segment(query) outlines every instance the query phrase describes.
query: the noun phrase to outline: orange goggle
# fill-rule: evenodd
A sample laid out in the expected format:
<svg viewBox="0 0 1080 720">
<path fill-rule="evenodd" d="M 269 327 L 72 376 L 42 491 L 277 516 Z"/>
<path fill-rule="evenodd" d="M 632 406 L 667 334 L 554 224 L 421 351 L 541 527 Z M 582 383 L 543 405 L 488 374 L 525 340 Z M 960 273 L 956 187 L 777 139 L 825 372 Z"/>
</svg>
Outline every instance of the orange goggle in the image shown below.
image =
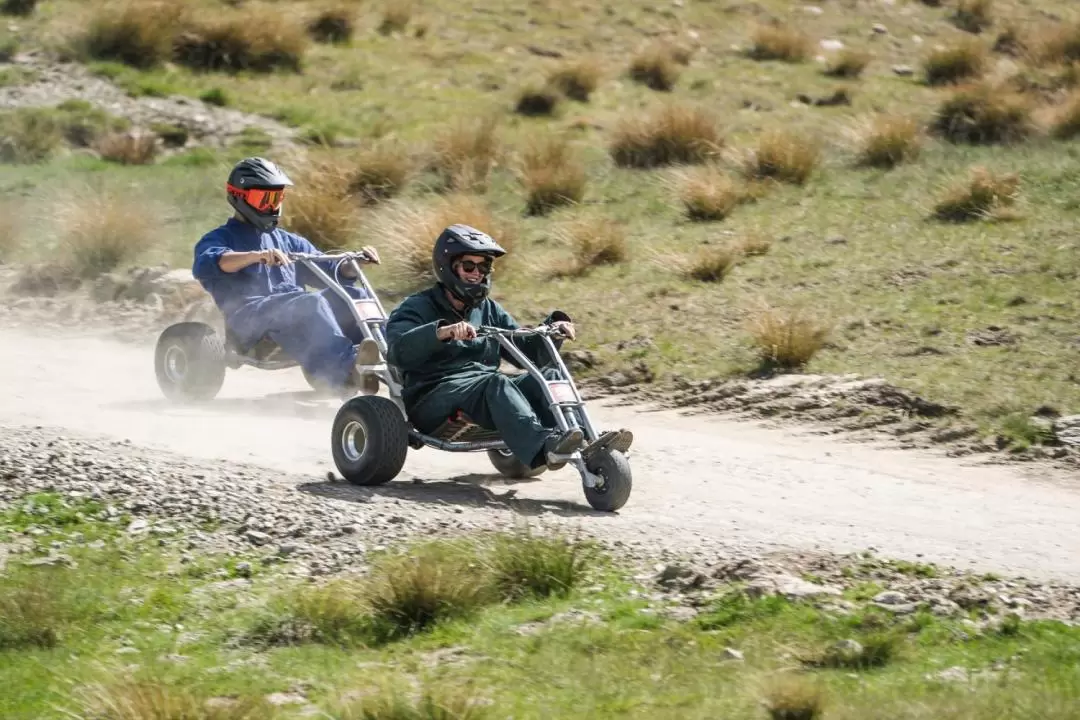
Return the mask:
<svg viewBox="0 0 1080 720">
<path fill-rule="evenodd" d="M 263 189 L 257 188 L 243 189 L 227 184 L 227 192 L 243 200 L 259 212 L 276 211 L 281 207 L 284 196 L 284 189 Z"/>
</svg>

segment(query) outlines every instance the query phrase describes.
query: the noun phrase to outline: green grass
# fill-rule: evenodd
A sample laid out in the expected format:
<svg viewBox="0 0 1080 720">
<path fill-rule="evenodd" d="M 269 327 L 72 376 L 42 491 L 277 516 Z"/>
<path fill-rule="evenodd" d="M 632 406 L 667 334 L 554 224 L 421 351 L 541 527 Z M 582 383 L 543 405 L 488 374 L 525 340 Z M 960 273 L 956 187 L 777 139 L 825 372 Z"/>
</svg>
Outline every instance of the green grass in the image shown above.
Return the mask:
<svg viewBox="0 0 1080 720">
<path fill-rule="evenodd" d="M 254 707 L 270 693 L 297 693 L 335 718 L 394 717 L 512 717 L 760 718 L 763 689 L 798 675 L 820 686 L 829 717 L 995 717 L 1068 718 L 1080 696 L 1080 630 L 1059 623 L 1011 620 L 982 630 L 925 613 L 897 617 L 870 608 L 843 617 L 779 598 L 750 599 L 735 585 L 721 589 L 691 621 L 672 621 L 617 562 L 585 546 L 533 536 L 510 535 L 430 542 L 410 550 L 432 559 L 447 576 L 496 580 L 491 587 L 531 590 L 496 593 L 473 605 L 467 617 L 448 613 L 437 622 L 393 638 L 377 638 L 364 630 L 378 611 L 342 592 L 323 592 L 320 612 L 307 614 L 345 633 L 305 635 L 283 643 L 253 643 L 246 631 L 319 591 L 251 558 L 252 579 L 236 581 L 238 557 L 199 555 L 194 562 L 181 560 L 186 543 L 183 533 L 160 538 L 126 535 L 127 517 L 108 522 L 105 508 L 45 494 L 14 502 L 0 521 L 5 538 L 39 527 L 31 553 L 12 556 L 0 583 L 0 659 L 0 716 L 14 720 L 64 718 L 61 709 L 83 714 L 90 705 L 198 707 L 209 698 L 235 697 Z M 394 548 L 378 556 L 372 578 L 337 579 L 323 588 L 361 590 L 406 556 Z M 21 561 L 45 553 L 59 541 L 77 567 L 26 567 Z M 933 680 L 942 669 L 961 667 L 977 678 L 970 685 Z M 17 597 L 36 597 L 33 616 L 16 616 L 9 608 Z M 408 697 L 418 688 L 450 714 L 424 714 L 422 700 Z M 302 717 L 303 704 L 282 707 L 278 717 Z M 108 717 L 180 717 L 128 711 Z M 738 648 L 745 660 L 728 660 L 725 648 Z M 1009 669 L 980 680 L 976 674 L 996 667 Z M 11 632 L 13 619 L 21 621 L 22 635 Z M 555 585 L 535 580 L 562 577 Z M 774 703 L 781 690 L 768 690 Z"/>
<path fill-rule="evenodd" d="M 861 167 L 843 128 L 872 113 L 903 113 L 926 127 L 948 91 L 891 72 L 892 65 L 918 66 L 928 44 L 866 42 L 865 29 L 875 21 L 887 24 L 891 38 L 909 38 L 932 26 L 934 44 L 970 37 L 950 24 L 949 9 L 909 1 L 869 14 L 836 6 L 812 16 L 781 0 L 759 4 L 813 39 L 836 38 L 871 60 L 864 73 L 847 81 L 851 106 L 809 107 L 790 102 L 796 93 L 825 97 L 839 86 L 816 62 L 757 61 L 746 56 L 756 19 L 719 3 L 691 3 L 659 12 L 642 0 L 609 5 L 538 2 L 523 8 L 509 0 L 482 0 L 476 12 L 462 12 L 448 0 L 431 0 L 400 35 L 382 35 L 380 9 L 361 10 L 350 45 L 311 44 L 301 73 L 198 73 L 173 65 L 145 71 L 103 62 L 94 66 L 134 93 L 175 92 L 280 119 L 308 137 L 390 138 L 410 144 L 421 158 L 451 121 L 497 114 L 509 154 L 501 158 L 481 199 L 520 230 L 514 253 L 527 259 L 497 276 L 495 295 L 522 319 L 541 317 L 555 306 L 568 310 L 580 325 L 578 345 L 595 350 L 600 374 L 643 359 L 660 379 L 744 376 L 759 367 L 748 324 L 761 303 L 780 304 L 834 321 L 835 333 L 803 369 L 807 372 L 876 374 L 939 402 L 961 407 L 969 418 L 999 432 L 1006 417 L 1049 404 L 1064 413 L 1080 411 L 1080 383 L 1074 369 L 1077 259 L 1069 229 L 1077 208 L 1076 145 L 1038 136 L 1008 147 L 967 147 L 928 137 L 917 157 L 889 170 Z M 802 187 L 773 186 L 723 220 L 723 232 L 772 240 L 770 253 L 742 261 L 716 284 L 683 277 L 677 261 L 718 240 L 714 224 L 688 222 L 664 170 L 618 169 L 605 150 L 620 119 L 646 113 L 668 100 L 711 109 L 721 121 L 731 171 L 767 132 L 786 128 L 822 142 L 821 163 Z M 228 214 L 219 190 L 228 162 L 246 152 L 266 152 L 254 136 L 250 144 L 233 147 L 216 166 L 198 154 L 140 169 L 82 166 L 62 154 L 45 166 L 0 167 L 0 188 L 18 188 L 19 199 L 46 220 L 55 193 L 93 181 L 172 200 L 173 208 L 163 228 L 159 259 L 188 267 L 192 243 Z M 573 128 L 588 178 L 584 207 L 568 206 L 531 218 L 513 155 L 538 131 Z M 976 163 L 1021 176 L 1021 218 L 1009 223 L 944 224 L 930 219 L 941 190 Z M 621 222 L 632 261 L 552 279 L 551 267 L 572 262 L 551 238 L 553 226 L 586 212 Z M 552 118 L 518 117 L 512 112 L 523 78 L 546 77 L 566 63 L 587 59 L 600 69 L 595 90 Z M 626 79 L 628 60 L 653 37 L 676 28 L 698 31 L 700 39 L 672 92 L 660 93 Z M 20 40 L 48 39 L 79 25 L 93 8 L 76 0 L 60 0 L 27 20 Z M 991 325 L 1009 328 L 1017 342 L 997 347 L 973 344 L 969 337 Z M 427 203 L 437 182 L 421 172 L 400 195 L 406 203 Z M 1032 10 L 1008 2 L 994 9 L 996 28 L 1012 21 L 1041 21 Z M 638 334 L 651 336 L 653 345 L 642 358 L 627 358 L 616 343 Z M 403 287 L 376 268 L 372 275 L 390 302 Z M 314 4 L 278 3 L 300 23 L 317 9 Z M 525 37 L 536 48 L 562 48 L 564 59 L 541 57 L 521 49 Z M 1068 22 L 1080 16 L 1069 3 L 1046 5 Z M 379 208 L 359 214 L 364 228 L 375 227 Z M 50 248 L 47 221 L 40 245 Z"/>
</svg>

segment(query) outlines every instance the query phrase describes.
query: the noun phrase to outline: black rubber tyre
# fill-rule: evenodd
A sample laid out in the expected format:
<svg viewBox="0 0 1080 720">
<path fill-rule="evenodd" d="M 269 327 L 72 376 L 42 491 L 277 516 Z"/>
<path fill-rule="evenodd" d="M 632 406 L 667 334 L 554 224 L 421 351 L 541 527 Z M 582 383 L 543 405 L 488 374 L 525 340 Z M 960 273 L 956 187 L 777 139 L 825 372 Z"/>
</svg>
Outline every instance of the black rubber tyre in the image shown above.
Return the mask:
<svg viewBox="0 0 1080 720">
<path fill-rule="evenodd" d="M 531 468 L 521 461 L 508 451 L 504 452 L 499 450 L 488 450 L 487 455 L 491 463 L 499 473 L 508 478 L 517 479 L 523 479 L 538 476 L 547 470 L 547 465 L 542 465 L 536 468 Z"/>
<path fill-rule="evenodd" d="M 614 512 L 621 508 L 628 500 L 632 489 L 632 472 L 626 456 L 617 450 L 606 449 L 598 452 L 589 461 L 587 466 L 590 471 L 601 476 L 604 484 L 594 488 L 583 486 L 587 501 L 597 511 Z"/>
<path fill-rule="evenodd" d="M 351 484 L 368 486 L 383 484 L 395 478 L 400 472 L 405 462 L 408 449 L 408 428 L 400 411 L 393 401 L 381 396 L 357 396 L 345 402 L 339 410 L 333 423 L 331 447 L 333 459 L 340 474 Z"/>
<path fill-rule="evenodd" d="M 159 388 L 168 399 L 178 402 L 194 402 L 212 400 L 222 387 L 226 372 L 225 351 L 221 340 L 211 326 L 198 322 L 182 322 L 168 327 L 160 334 L 155 351 L 155 370 Z"/>
</svg>

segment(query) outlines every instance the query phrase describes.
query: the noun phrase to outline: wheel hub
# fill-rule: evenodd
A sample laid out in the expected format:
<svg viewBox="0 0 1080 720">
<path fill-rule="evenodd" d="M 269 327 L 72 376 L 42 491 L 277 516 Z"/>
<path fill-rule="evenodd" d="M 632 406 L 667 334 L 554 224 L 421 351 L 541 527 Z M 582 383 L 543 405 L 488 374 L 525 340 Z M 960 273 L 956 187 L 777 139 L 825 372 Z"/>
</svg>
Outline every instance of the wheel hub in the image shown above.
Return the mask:
<svg viewBox="0 0 1080 720">
<path fill-rule="evenodd" d="M 188 363 L 186 352 L 179 346 L 173 345 L 166 350 L 164 357 L 164 370 L 165 374 L 170 381 L 174 383 L 180 383 L 186 374 L 188 367 Z"/>
<path fill-rule="evenodd" d="M 341 447 L 343 454 L 349 461 L 354 463 L 359 461 L 363 456 L 366 449 L 366 432 L 362 424 L 356 421 L 350 421 L 343 429 L 341 437 Z"/>
</svg>

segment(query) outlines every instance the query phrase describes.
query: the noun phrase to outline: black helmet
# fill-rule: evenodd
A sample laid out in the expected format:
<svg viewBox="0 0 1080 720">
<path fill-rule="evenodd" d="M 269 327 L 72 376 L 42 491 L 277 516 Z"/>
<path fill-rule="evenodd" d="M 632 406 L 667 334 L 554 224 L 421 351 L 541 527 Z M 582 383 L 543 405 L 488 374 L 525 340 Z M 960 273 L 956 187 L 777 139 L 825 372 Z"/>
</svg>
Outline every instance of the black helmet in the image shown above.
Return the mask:
<svg viewBox="0 0 1080 720">
<path fill-rule="evenodd" d="M 280 219 L 284 188 L 293 184 L 287 175 L 274 163 L 261 157 L 249 157 L 238 162 L 231 171 L 226 184 L 228 202 L 242 217 L 262 231 L 267 231 L 275 227 Z"/>
<path fill-rule="evenodd" d="M 505 255 L 506 251 L 501 247 L 487 234 L 473 227 L 462 224 L 454 224 L 444 229 L 435 242 L 432 255 L 432 267 L 437 282 L 468 307 L 474 307 L 486 298 L 491 288 L 491 274 L 485 274 L 480 283 L 472 284 L 462 281 L 453 268 L 453 261 L 458 256 L 467 254 L 497 257 Z"/>
</svg>

